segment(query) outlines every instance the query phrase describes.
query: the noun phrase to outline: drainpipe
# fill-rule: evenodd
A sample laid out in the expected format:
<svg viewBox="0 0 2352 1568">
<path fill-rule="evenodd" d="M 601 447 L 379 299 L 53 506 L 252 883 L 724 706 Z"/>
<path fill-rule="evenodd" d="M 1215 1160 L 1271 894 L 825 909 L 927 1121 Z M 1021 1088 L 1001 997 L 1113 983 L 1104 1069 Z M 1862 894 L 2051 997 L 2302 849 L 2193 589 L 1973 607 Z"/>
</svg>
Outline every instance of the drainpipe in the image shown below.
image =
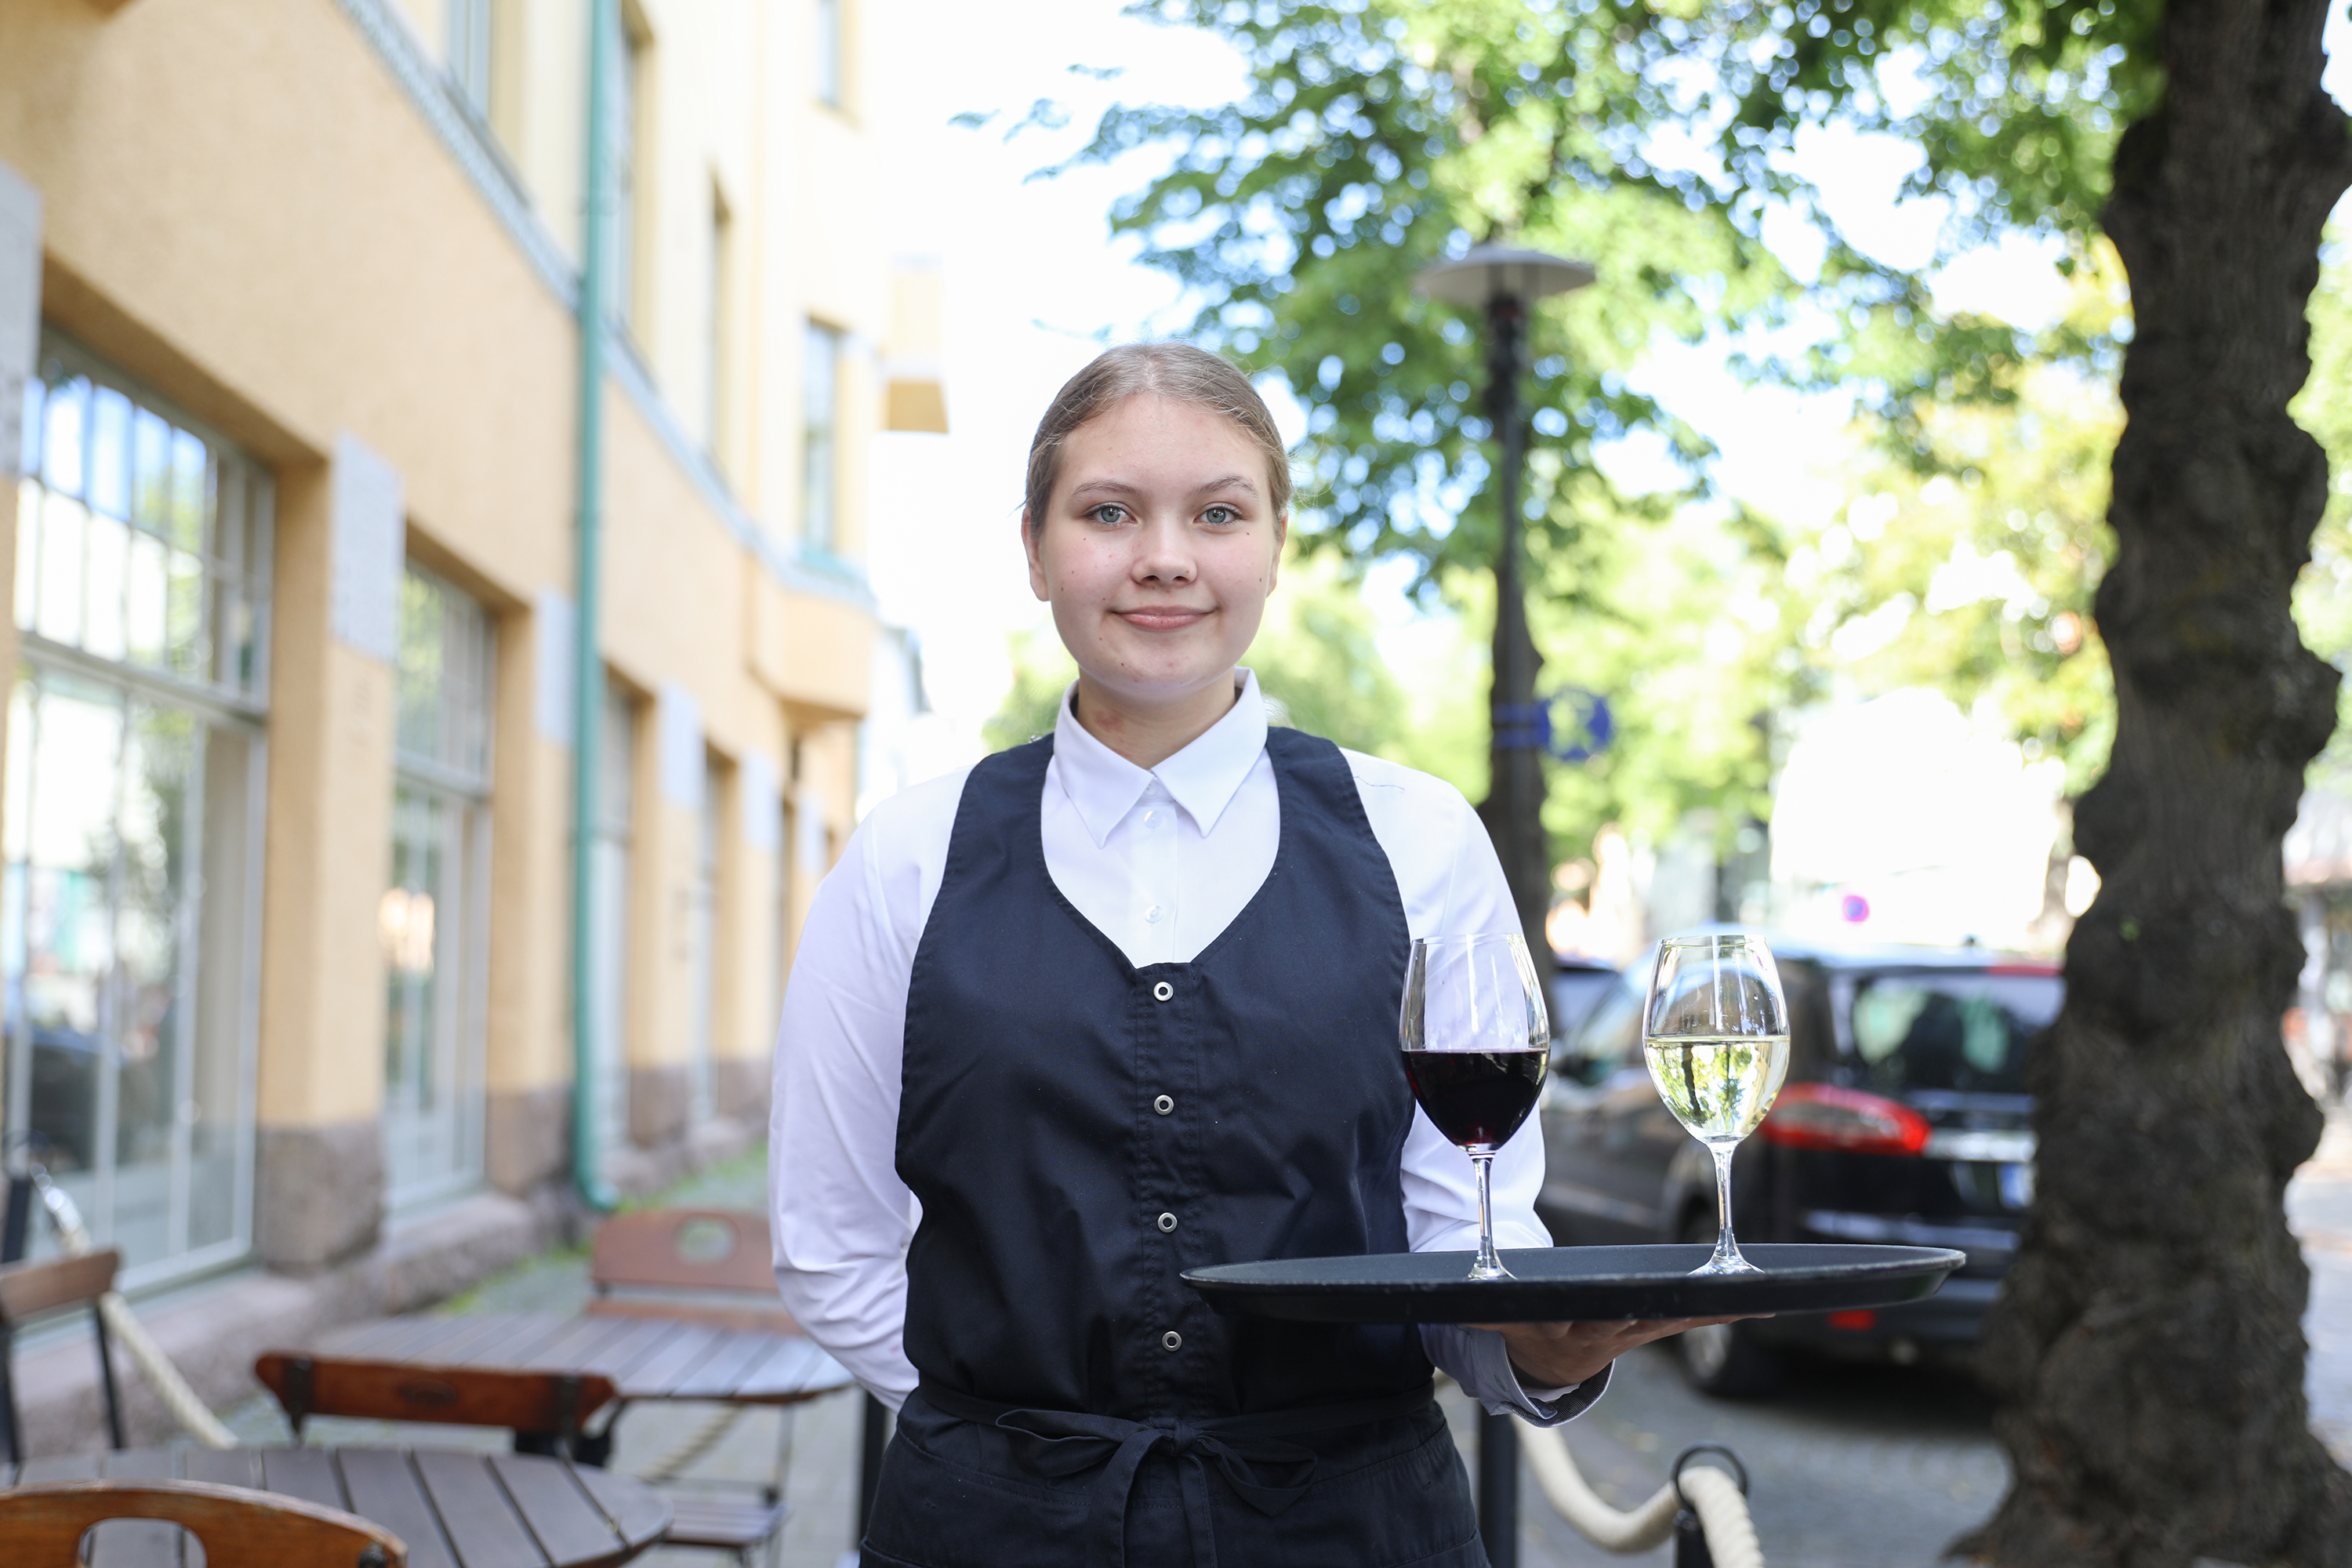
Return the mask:
<svg viewBox="0 0 2352 1568">
<path fill-rule="evenodd" d="M 593 889 L 604 684 L 599 635 L 604 361 L 606 334 L 609 227 L 614 205 L 606 126 L 614 37 L 619 25 L 615 0 L 591 0 L 582 264 L 577 296 L 579 357 L 578 443 L 571 940 L 571 992 L 574 1077 L 572 1098 L 573 1182 L 582 1199 L 595 1212 L 611 1211 L 618 1195 L 603 1176 L 596 1108 L 597 1068 L 592 979 Z"/>
</svg>

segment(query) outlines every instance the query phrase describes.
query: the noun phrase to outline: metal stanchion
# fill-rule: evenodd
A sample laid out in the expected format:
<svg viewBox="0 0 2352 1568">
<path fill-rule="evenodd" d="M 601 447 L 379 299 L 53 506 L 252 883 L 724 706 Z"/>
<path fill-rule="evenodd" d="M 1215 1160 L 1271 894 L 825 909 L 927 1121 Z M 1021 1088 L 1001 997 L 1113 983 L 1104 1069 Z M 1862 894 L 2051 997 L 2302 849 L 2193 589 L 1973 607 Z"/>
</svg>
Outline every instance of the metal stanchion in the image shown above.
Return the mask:
<svg viewBox="0 0 2352 1568">
<path fill-rule="evenodd" d="M 1477 1486 L 1477 1513 L 1481 1538 L 1490 1568 L 1518 1568 L 1518 1469 L 1519 1446 L 1515 1416 L 1481 1412 L 1479 1418 L 1479 1458 Z"/>
</svg>

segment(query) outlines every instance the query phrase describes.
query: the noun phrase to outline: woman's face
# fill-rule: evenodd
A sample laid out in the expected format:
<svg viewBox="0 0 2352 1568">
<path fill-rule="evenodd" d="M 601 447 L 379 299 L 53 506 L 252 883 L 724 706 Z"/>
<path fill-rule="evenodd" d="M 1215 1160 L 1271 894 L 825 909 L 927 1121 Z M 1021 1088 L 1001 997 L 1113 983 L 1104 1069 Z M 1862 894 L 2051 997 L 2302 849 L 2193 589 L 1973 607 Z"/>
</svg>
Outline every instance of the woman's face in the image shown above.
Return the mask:
<svg viewBox="0 0 2352 1568">
<path fill-rule="evenodd" d="M 1051 605 L 1059 634 L 1085 676 L 1111 694 L 1150 706 L 1179 700 L 1225 679 L 1258 631 L 1267 596 L 1275 585 L 1286 520 L 1271 511 L 1266 456 L 1246 434 L 1213 410 L 1150 394 L 1123 400 L 1068 436 L 1046 518 L 1024 520 L 1033 591 Z"/>
</svg>

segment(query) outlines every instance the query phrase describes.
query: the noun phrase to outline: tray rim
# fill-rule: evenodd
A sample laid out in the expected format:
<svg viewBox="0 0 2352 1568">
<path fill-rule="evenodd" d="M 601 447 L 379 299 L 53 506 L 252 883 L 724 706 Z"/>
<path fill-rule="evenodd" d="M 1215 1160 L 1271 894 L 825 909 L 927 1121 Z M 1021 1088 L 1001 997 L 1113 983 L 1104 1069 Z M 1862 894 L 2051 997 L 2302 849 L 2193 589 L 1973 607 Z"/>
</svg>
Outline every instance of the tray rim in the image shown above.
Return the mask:
<svg viewBox="0 0 2352 1568">
<path fill-rule="evenodd" d="M 1234 1278 L 1225 1271 L 1261 1268 L 1283 1263 L 1312 1263 L 1383 1258 L 1473 1258 L 1472 1249 L 1433 1249 L 1422 1252 L 1346 1255 L 1207 1265 L 1181 1271 L 1180 1279 L 1202 1293 L 1267 1294 L 1399 1295 L 1461 1288 L 1543 1289 L 1595 1286 L 1643 1287 L 1686 1283 L 1692 1277 L 1688 1269 L 1586 1275 L 1570 1279 L 1517 1277 L 1492 1281 L 1447 1277 L 1403 1280 L 1291 1280 Z M 1885 1257 L 1763 1271 L 1763 1277 L 1734 1276 L 1750 1284 L 1765 1284 L 1777 1279 L 1790 1285 L 1843 1279 L 1900 1278 L 1939 1271 L 1948 1275 L 1966 1264 L 1968 1255 L 1960 1249 L 1872 1243 L 1750 1243 L 1749 1250 L 1794 1246 L 1911 1255 L 1901 1258 Z M 1685 1252 L 1705 1243 L 1633 1243 L 1542 1248 L 1499 1248 L 1507 1268 L 1511 1258 L 1543 1254 L 1601 1249 Z"/>
</svg>

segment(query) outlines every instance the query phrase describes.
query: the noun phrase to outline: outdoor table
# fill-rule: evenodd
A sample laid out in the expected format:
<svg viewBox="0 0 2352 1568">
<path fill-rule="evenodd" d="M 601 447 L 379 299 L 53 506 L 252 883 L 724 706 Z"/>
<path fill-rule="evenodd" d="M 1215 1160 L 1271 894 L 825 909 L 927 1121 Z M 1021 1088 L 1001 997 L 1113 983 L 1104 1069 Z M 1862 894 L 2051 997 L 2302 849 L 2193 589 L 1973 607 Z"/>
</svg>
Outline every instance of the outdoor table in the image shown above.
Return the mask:
<svg viewBox="0 0 2352 1568">
<path fill-rule="evenodd" d="M 153 1448 L 36 1458 L 20 1466 L 0 1465 L 0 1486 L 91 1479 L 188 1479 L 252 1488 L 349 1511 L 392 1531 L 407 1545 L 411 1568 L 596 1568 L 627 1562 L 661 1539 L 671 1522 L 671 1507 L 655 1489 L 628 1478 L 553 1458 L 500 1452 L 325 1447 L 219 1450 L 198 1447 Z M 184 1535 L 167 1523 L 125 1521 L 103 1525 L 96 1531 L 89 1568 L 179 1568 Z"/>
<path fill-rule="evenodd" d="M 738 1330 L 667 1318 L 619 1315 L 485 1314 L 462 1316 L 415 1315 L 355 1323 L 329 1331 L 306 1348 L 280 1352 L 328 1359 L 391 1363 L 424 1371 L 467 1369 L 602 1374 L 615 1384 L 620 1405 L 650 1401 L 707 1401 L 740 1405 L 781 1405 L 797 1403 L 854 1386 L 849 1373 L 811 1341 L 800 1335 Z"/>
</svg>

